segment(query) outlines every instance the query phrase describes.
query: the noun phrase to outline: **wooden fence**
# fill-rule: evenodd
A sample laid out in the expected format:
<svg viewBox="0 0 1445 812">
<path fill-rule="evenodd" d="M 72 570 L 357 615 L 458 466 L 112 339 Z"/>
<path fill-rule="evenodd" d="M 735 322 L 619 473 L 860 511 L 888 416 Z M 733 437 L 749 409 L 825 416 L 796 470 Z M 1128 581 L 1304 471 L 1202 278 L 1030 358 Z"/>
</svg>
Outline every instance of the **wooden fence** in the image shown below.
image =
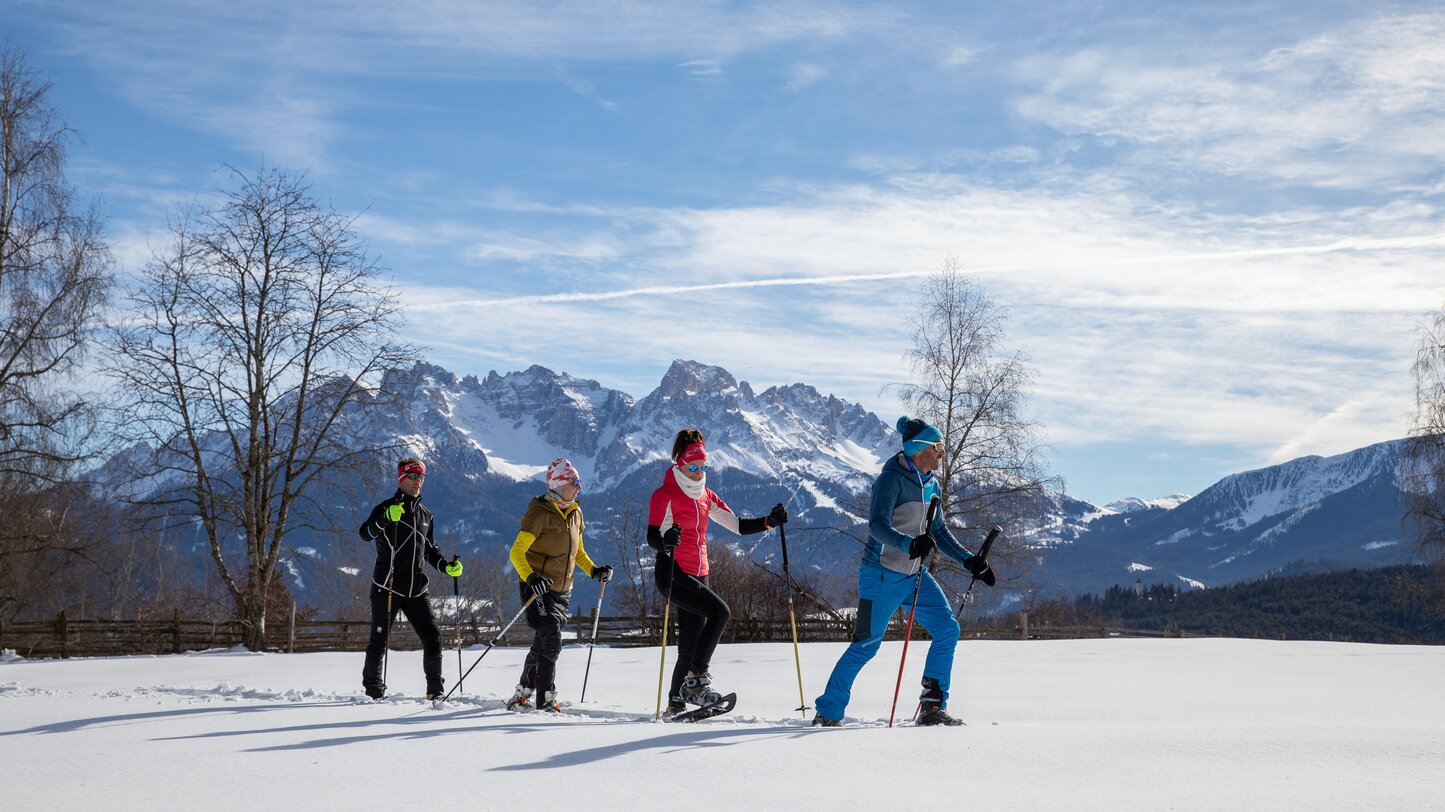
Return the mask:
<svg viewBox="0 0 1445 812">
<path fill-rule="evenodd" d="M 54 620 L 0 623 L 0 649 L 14 649 L 21 657 L 36 658 L 176 653 L 237 646 L 241 643 L 243 625 L 239 620 L 207 621 L 182 619 L 178 615 L 166 620 L 71 620 L 61 611 Z M 289 620 L 267 623 L 266 650 L 299 652 L 364 650 L 369 638 L 369 620 L 296 620 L 294 613 Z M 1060 639 L 1118 637 L 1197 637 L 1176 631 L 1152 631 L 1099 626 L 1063 627 L 1029 625 L 1027 613 L 1020 613 L 1012 626 L 962 629 L 961 639 Z M 645 646 L 658 644 L 660 617 L 603 616 L 597 619 L 597 644 L 612 646 Z M 783 642 L 792 640 L 789 620 L 734 618 L 724 634 L 723 642 Z M 810 617 L 797 619 L 799 641 L 849 641 L 852 633 L 852 622 Z M 492 642 L 505 621 L 466 618 L 461 623 L 460 635 L 463 647 Z M 590 641 L 593 614 L 577 614 L 564 630 L 564 639 L 583 643 Z M 419 649 L 420 641 L 401 617 L 391 632 L 390 647 L 400 650 Z M 531 637 L 524 621 L 519 621 L 498 645 L 528 645 Z M 897 615 L 890 623 L 884 639 L 902 639 L 906 619 Z M 457 624 L 442 623 L 443 647 L 455 647 L 458 631 Z M 926 638 L 921 628 L 915 627 L 916 638 Z M 676 623 L 668 641 L 676 640 Z"/>
</svg>

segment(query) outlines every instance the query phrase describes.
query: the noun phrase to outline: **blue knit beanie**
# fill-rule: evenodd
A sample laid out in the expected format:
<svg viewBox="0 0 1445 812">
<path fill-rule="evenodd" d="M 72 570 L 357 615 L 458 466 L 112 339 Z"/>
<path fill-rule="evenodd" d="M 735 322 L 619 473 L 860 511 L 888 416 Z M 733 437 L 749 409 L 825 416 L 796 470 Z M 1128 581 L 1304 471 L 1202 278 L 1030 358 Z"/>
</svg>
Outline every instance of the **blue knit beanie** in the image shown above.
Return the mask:
<svg viewBox="0 0 1445 812">
<path fill-rule="evenodd" d="M 913 456 L 944 437 L 940 430 L 920 419 L 910 419 L 906 415 L 899 418 L 896 424 L 897 430 L 903 435 L 903 449 L 906 456 Z"/>
</svg>

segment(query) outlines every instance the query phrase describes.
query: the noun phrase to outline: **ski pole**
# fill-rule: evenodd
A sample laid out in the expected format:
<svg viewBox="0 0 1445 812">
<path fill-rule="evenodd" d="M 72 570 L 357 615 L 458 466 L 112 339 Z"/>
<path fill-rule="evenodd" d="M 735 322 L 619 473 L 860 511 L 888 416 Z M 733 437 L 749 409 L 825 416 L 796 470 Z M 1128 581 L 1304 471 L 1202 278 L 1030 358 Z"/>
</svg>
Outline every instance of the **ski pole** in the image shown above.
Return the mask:
<svg viewBox="0 0 1445 812">
<path fill-rule="evenodd" d="M 669 627 L 670 597 L 673 575 L 672 567 L 675 565 L 671 557 L 667 557 L 669 569 L 669 590 L 665 604 L 661 637 L 659 675 L 657 694 L 657 702 L 655 714 L 655 721 L 660 720 L 662 690 L 667 636 Z M 660 564 L 662 556 L 658 556 Z"/>
<path fill-rule="evenodd" d="M 383 656 L 383 676 L 382 685 L 386 686 L 389 667 L 389 640 L 390 634 L 394 620 L 394 616 L 392 610 L 392 600 L 393 592 L 391 588 L 393 581 L 389 575 L 387 587 L 387 622 L 385 638 L 385 646 Z"/>
<path fill-rule="evenodd" d="M 1003 530 L 1000 526 L 994 525 L 990 531 L 976 556 L 981 560 L 985 561 L 993 543 Z M 969 601 L 973 587 L 979 579 L 978 575 L 973 575 L 965 592 L 960 599 L 959 607 L 955 616 L 961 618 L 962 611 Z"/>
<path fill-rule="evenodd" d="M 487 647 L 459 679 L 458 684 L 448 691 L 442 701 L 448 700 L 452 694 L 461 684 L 464 679 L 499 642 L 506 633 L 522 616 L 527 609 L 536 599 L 537 595 L 533 594 L 523 604 L 521 608 L 514 616 L 487 645 Z"/>
<path fill-rule="evenodd" d="M 655 722 L 660 719 L 663 678 L 665 663 L 665 654 L 668 628 L 669 624 L 670 595 L 665 604 L 663 620 L 657 696 L 657 704 L 655 714 Z"/>
<path fill-rule="evenodd" d="M 906 662 L 906 656 L 916 613 L 917 603 L 923 577 L 927 569 L 926 562 L 919 560 L 919 572 L 915 582 L 912 605 L 907 623 L 904 642 L 899 671 L 895 687 L 895 694 L 890 712 L 889 727 L 893 726 L 894 717 L 896 713 L 896 706 L 901 688 L 901 680 Z M 934 518 L 939 504 L 939 497 L 934 497 L 929 506 L 925 526 L 927 532 L 931 532 Z M 933 556 L 930 556 L 928 561 L 932 562 Z"/>
<path fill-rule="evenodd" d="M 591 633 L 587 663 L 584 672 L 584 681 L 579 702 L 585 702 L 585 694 L 590 672 L 590 665 L 597 635 L 600 618 L 600 613 L 603 601 L 603 595 L 605 591 L 606 581 L 603 581 L 600 586 L 596 613 L 594 615 L 594 621 Z"/>
<path fill-rule="evenodd" d="M 453 576 L 454 586 L 454 610 L 456 614 L 456 647 L 458 658 L 459 679 L 456 688 L 461 690 L 462 684 L 462 643 L 461 639 L 462 621 L 461 606 L 459 594 L 459 576 Z M 458 560 L 458 556 L 454 556 L 453 563 Z"/>
<path fill-rule="evenodd" d="M 805 719 L 808 708 L 804 696 L 795 615 L 793 589 L 786 540 L 786 524 L 779 525 L 784 574 L 787 591 L 792 639 L 795 656 L 795 668 L 797 673 L 800 701 L 799 711 Z"/>
</svg>

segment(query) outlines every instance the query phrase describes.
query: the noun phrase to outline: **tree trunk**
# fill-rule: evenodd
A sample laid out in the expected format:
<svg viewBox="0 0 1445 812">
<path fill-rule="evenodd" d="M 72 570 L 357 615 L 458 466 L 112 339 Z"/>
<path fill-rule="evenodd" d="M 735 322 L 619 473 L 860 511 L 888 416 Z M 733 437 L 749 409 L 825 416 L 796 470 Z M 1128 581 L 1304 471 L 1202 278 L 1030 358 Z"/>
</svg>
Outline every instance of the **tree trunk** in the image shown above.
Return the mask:
<svg viewBox="0 0 1445 812">
<path fill-rule="evenodd" d="M 247 597 L 242 616 L 243 625 L 242 632 L 242 643 L 249 651 L 264 651 L 265 639 L 266 604 L 264 591 L 258 591 L 252 586 Z"/>
</svg>

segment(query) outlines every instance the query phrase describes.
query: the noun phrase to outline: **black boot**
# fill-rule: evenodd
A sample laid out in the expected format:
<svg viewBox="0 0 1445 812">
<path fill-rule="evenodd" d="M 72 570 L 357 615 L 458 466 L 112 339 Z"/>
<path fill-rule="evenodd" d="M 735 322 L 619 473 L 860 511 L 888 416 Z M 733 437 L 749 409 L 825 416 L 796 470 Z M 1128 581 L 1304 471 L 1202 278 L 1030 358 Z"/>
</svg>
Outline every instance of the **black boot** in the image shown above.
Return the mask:
<svg viewBox="0 0 1445 812">
<path fill-rule="evenodd" d="M 925 676 L 922 681 L 923 689 L 920 698 L 921 707 L 916 724 L 920 726 L 956 726 L 963 725 L 962 721 L 955 718 L 948 714 L 944 706 L 944 694 L 937 680 Z"/>
</svg>

